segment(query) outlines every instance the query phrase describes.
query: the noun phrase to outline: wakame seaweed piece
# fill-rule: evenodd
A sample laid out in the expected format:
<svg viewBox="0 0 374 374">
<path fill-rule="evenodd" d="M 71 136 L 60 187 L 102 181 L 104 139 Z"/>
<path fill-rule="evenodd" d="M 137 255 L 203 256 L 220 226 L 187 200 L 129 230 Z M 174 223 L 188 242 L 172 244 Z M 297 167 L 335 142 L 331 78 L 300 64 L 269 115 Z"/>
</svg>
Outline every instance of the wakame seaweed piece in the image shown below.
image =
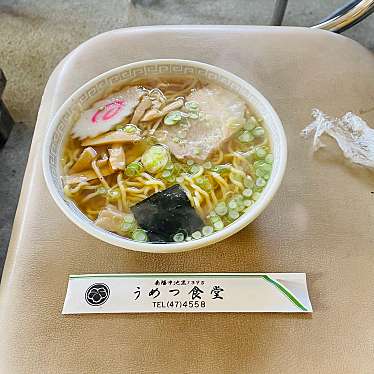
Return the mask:
<svg viewBox="0 0 374 374">
<path fill-rule="evenodd" d="M 204 225 L 202 220 L 191 205 L 189 200 L 184 190 L 180 185 L 176 184 L 160 192 L 156 193 L 144 200 L 134 205 L 131 209 L 139 226 L 147 232 L 150 241 L 155 242 L 173 242 L 174 235 L 179 232 L 184 232 L 190 235 L 197 230 L 200 230 Z"/>
</svg>

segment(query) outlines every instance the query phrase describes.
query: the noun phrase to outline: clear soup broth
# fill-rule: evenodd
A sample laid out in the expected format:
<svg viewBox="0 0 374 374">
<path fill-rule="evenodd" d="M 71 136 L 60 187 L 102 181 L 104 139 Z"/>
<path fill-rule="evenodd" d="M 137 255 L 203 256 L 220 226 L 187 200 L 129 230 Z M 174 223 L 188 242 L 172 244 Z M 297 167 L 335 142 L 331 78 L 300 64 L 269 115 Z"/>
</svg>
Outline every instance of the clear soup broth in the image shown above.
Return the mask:
<svg viewBox="0 0 374 374">
<path fill-rule="evenodd" d="M 82 113 L 78 121 L 74 124 L 66 142 L 62 159 L 64 191 L 66 197 L 72 200 L 86 216 L 101 228 L 136 241 L 161 242 L 179 242 L 193 240 L 213 234 L 236 220 L 255 203 L 270 178 L 273 159 L 269 139 L 261 118 L 257 118 L 245 101 L 234 93 L 218 85 L 191 77 L 167 77 L 137 80 L 104 98 Z"/>
</svg>

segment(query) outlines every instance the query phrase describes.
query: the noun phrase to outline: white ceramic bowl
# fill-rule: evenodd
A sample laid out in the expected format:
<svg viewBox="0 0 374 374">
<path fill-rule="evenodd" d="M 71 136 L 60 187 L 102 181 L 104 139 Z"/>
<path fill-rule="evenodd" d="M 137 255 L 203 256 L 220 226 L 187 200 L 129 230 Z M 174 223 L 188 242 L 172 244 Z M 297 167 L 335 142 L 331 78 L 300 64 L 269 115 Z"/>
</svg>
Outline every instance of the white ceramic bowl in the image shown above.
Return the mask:
<svg viewBox="0 0 374 374">
<path fill-rule="evenodd" d="M 243 228 L 251 222 L 264 210 L 271 200 L 279 187 L 285 171 L 287 155 L 287 144 L 281 121 L 269 102 L 251 85 L 238 77 L 220 68 L 200 62 L 172 59 L 160 59 L 137 62 L 119 67 L 102 74 L 88 82 L 72 94 L 60 108 L 49 125 L 43 148 L 43 167 L 45 179 L 50 193 L 58 206 L 69 219 L 83 230 L 95 237 L 113 245 L 138 251 L 167 253 L 185 251 L 209 245 L 229 237 Z M 105 230 L 98 227 L 81 212 L 72 201 L 64 197 L 61 175 L 62 170 L 60 161 L 63 150 L 64 143 L 72 126 L 83 110 L 89 108 L 92 104 L 135 78 L 166 74 L 193 74 L 205 80 L 217 83 L 241 96 L 249 105 L 256 115 L 262 118 L 269 135 L 274 158 L 272 174 L 260 197 L 252 206 L 250 210 L 224 229 L 209 236 L 187 242 L 162 244 L 158 243 L 142 243 L 130 240 Z"/>
</svg>

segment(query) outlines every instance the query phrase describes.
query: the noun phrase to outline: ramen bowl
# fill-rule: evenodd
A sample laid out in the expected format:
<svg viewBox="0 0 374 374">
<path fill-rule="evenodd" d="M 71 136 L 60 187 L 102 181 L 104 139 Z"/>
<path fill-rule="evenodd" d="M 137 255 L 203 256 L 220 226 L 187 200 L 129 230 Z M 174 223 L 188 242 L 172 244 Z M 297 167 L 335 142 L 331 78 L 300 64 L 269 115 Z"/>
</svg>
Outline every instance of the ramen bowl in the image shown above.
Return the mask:
<svg viewBox="0 0 374 374">
<path fill-rule="evenodd" d="M 72 94 L 59 109 L 49 125 L 43 146 L 43 168 L 45 180 L 49 191 L 56 204 L 69 219 L 80 228 L 94 237 L 110 244 L 127 249 L 138 251 L 160 253 L 181 252 L 211 245 L 231 236 L 252 222 L 268 205 L 274 196 L 280 185 L 285 171 L 287 155 L 287 144 L 282 124 L 277 114 L 269 102 L 260 92 L 247 82 L 233 74 L 220 68 L 200 62 L 174 59 L 161 59 L 142 61 L 122 66 L 111 70 L 100 75 L 86 83 Z M 65 143 L 74 124 L 80 117 L 81 113 L 89 108 L 96 102 L 125 86 L 135 79 L 155 77 L 167 75 L 192 75 L 198 78 L 218 85 L 236 94 L 247 103 L 255 115 L 263 120 L 263 126 L 267 132 L 273 156 L 272 172 L 266 185 L 259 197 L 248 210 L 237 219 L 221 230 L 194 240 L 189 241 L 165 243 L 145 242 L 138 242 L 105 230 L 95 225 L 76 205 L 73 201 L 65 197 L 62 177 L 63 173 L 61 161 Z"/>
</svg>

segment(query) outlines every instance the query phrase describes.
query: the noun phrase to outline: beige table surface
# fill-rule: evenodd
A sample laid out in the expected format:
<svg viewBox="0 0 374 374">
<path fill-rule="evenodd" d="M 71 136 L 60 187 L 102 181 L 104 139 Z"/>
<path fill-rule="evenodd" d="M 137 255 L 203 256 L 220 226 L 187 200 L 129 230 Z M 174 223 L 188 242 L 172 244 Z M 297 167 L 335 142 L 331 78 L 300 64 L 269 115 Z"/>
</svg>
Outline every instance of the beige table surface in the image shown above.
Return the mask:
<svg viewBox="0 0 374 374">
<path fill-rule="evenodd" d="M 346 164 L 334 144 L 312 157 L 309 144 L 299 137 L 299 132 L 310 120 L 311 108 L 317 107 L 332 115 L 341 115 L 350 109 L 374 125 L 374 56 L 352 40 L 326 32 L 299 28 L 219 27 L 186 26 L 125 29 L 101 35 L 80 46 L 59 65 L 47 85 L 39 114 L 1 286 L 0 303 L 0 374 L 55 373 L 299 373 L 348 373 L 361 374 L 374 372 L 374 213 L 373 174 Z M 283 121 L 289 145 L 289 162 L 282 186 L 269 207 L 253 224 L 230 239 L 205 249 L 179 254 L 150 254 L 133 252 L 105 244 L 81 231 L 66 219 L 50 198 L 43 179 L 40 155 L 43 138 L 49 119 L 70 93 L 92 77 L 113 67 L 142 59 L 171 57 L 194 59 L 220 66 L 249 81 L 268 97 Z M 314 315 L 270 314 L 202 314 L 88 315 L 62 316 L 61 312 L 69 274 L 139 272 L 307 272 Z"/>
</svg>

